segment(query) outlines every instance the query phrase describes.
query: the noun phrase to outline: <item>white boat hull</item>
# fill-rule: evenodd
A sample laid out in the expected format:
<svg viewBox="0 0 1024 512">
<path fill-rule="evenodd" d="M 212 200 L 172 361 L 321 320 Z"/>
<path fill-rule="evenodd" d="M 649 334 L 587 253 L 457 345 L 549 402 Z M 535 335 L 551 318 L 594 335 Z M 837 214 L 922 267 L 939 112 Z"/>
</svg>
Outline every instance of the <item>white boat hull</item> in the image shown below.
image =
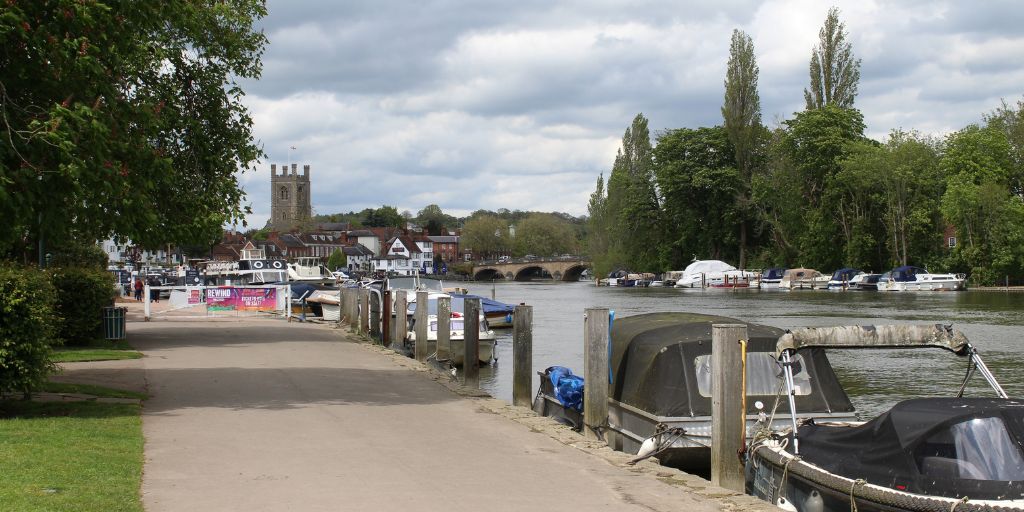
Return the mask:
<svg viewBox="0 0 1024 512">
<path fill-rule="evenodd" d="M 966 289 L 965 278 L 959 275 L 945 274 L 918 274 L 916 281 L 894 281 L 878 282 L 878 291 L 961 291 Z"/>
</svg>

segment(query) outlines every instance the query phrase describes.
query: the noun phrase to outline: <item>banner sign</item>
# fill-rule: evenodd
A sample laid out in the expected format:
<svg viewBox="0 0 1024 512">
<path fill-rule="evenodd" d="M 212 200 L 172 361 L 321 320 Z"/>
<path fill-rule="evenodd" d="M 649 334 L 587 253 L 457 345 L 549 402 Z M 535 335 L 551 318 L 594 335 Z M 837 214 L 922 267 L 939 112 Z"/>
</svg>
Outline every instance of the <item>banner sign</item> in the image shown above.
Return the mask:
<svg viewBox="0 0 1024 512">
<path fill-rule="evenodd" d="M 202 303 L 201 289 L 190 289 L 186 291 L 188 294 L 187 299 L 187 303 L 190 305 L 198 304 Z"/>
<path fill-rule="evenodd" d="M 218 311 L 228 310 L 245 311 L 274 311 L 277 306 L 276 288 L 245 288 L 221 287 L 219 288 L 211 288 L 206 291 L 208 309 Z"/>
</svg>

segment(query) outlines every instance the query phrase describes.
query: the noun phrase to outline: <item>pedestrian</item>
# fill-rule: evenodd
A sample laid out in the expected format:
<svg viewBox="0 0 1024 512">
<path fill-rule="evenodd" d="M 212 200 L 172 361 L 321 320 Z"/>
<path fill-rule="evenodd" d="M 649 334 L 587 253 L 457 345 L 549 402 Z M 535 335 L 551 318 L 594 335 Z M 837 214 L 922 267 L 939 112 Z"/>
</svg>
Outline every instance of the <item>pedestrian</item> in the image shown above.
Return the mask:
<svg viewBox="0 0 1024 512">
<path fill-rule="evenodd" d="M 148 279 L 148 283 L 151 288 L 150 293 L 150 299 L 154 302 L 159 302 L 160 290 L 154 289 L 153 287 L 161 285 L 158 279 L 152 276 Z"/>
<path fill-rule="evenodd" d="M 142 301 L 142 298 L 144 286 L 143 282 L 140 277 L 137 277 L 134 284 L 135 294 L 135 299 L 138 301 Z"/>
</svg>

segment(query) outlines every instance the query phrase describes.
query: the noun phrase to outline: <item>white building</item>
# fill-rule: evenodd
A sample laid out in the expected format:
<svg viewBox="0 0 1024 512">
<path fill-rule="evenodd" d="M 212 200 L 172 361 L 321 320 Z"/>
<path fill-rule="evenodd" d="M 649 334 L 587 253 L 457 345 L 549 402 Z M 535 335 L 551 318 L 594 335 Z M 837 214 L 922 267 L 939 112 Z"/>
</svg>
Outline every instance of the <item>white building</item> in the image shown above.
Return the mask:
<svg viewBox="0 0 1024 512">
<path fill-rule="evenodd" d="M 131 263 L 133 259 L 137 259 L 139 263 L 146 266 L 153 265 L 178 265 L 183 263 L 178 254 L 174 252 L 168 253 L 165 248 L 155 250 L 143 249 L 137 246 L 130 241 L 131 240 L 119 243 L 112 239 L 101 241 L 100 246 L 108 256 L 109 264 L 113 266 L 126 266 Z M 138 258 L 132 258 L 137 253 Z"/>
<path fill-rule="evenodd" d="M 415 242 L 408 236 L 394 237 L 386 243 L 386 252 L 380 256 L 375 257 L 371 260 L 374 271 L 382 271 L 402 275 L 412 275 L 418 272 L 425 273 L 433 273 L 433 261 L 432 242 L 425 240 L 421 242 Z"/>
</svg>

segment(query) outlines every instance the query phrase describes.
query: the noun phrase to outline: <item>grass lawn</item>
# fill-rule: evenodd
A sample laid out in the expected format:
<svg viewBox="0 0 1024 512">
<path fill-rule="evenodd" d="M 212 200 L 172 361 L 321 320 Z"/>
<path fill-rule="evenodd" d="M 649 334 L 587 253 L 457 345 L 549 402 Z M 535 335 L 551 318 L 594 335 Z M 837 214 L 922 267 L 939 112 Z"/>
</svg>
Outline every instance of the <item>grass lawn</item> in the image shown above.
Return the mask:
<svg viewBox="0 0 1024 512">
<path fill-rule="evenodd" d="M 86 402 L 27 402 L 12 400 L 0 402 L 0 459 L 4 474 L 0 481 L 0 503 L 3 510 L 34 511 L 142 511 L 140 492 L 143 458 L 143 440 L 139 405 Z"/>
<path fill-rule="evenodd" d="M 86 346 L 64 347 L 55 347 L 50 359 L 57 363 L 66 362 L 100 361 L 105 360 L 137 359 L 142 357 L 141 353 L 132 349 L 125 341 L 109 341 L 100 339 L 93 342 Z"/>
<path fill-rule="evenodd" d="M 143 400 L 149 397 L 144 393 L 122 390 L 87 384 L 80 384 L 57 382 L 47 382 L 40 387 L 39 391 L 54 393 L 64 393 L 85 394 L 98 397 L 113 398 L 127 398 Z"/>
</svg>

